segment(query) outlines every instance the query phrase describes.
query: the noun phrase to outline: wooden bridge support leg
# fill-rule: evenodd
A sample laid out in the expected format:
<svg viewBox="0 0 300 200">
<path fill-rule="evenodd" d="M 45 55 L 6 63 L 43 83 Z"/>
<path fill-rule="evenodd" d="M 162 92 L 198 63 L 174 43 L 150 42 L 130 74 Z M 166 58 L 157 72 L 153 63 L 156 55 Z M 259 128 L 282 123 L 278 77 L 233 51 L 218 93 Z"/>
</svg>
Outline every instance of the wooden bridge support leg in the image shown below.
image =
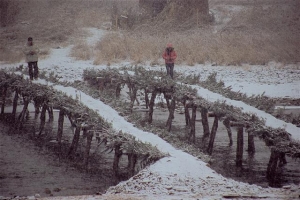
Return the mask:
<svg viewBox="0 0 300 200">
<path fill-rule="evenodd" d="M 43 131 L 45 126 L 46 116 L 46 111 L 48 106 L 44 103 L 42 107 L 42 108 L 40 116 L 40 125 L 39 136 L 41 135 Z"/>
<path fill-rule="evenodd" d="M 63 132 L 64 116 L 64 111 L 62 110 L 61 109 L 59 113 L 58 124 L 57 139 L 56 139 L 58 142 L 59 160 L 62 152 L 62 147 L 61 143 Z"/>
<path fill-rule="evenodd" d="M 252 132 L 248 132 L 248 150 L 247 151 L 252 154 L 256 153 L 255 152 L 255 149 L 254 136 Z"/>
<path fill-rule="evenodd" d="M 156 91 L 153 91 L 151 97 L 149 104 L 149 112 L 148 116 L 149 115 L 148 119 L 148 123 L 151 124 L 153 120 L 153 116 L 154 108 L 155 100 L 157 93 Z"/>
<path fill-rule="evenodd" d="M 104 88 L 104 86 L 105 78 L 101 77 L 97 77 L 98 82 L 99 92 L 102 92 Z"/>
<path fill-rule="evenodd" d="M 189 126 L 190 125 L 191 117 L 190 116 L 188 104 L 187 105 L 185 101 L 184 104 L 183 102 L 184 108 L 185 118 L 186 126 Z"/>
<path fill-rule="evenodd" d="M 89 131 L 85 129 L 83 130 L 86 131 L 87 139 L 86 143 L 87 141 L 87 143 L 84 155 L 84 166 L 87 170 L 88 168 L 89 157 L 91 146 L 91 145 L 93 138 L 93 132 L 91 131 Z"/>
<path fill-rule="evenodd" d="M 122 150 L 120 150 L 120 145 L 116 146 L 114 150 L 115 150 L 113 165 L 113 171 L 115 176 L 118 177 L 119 175 L 119 161 L 122 155 Z"/>
<path fill-rule="evenodd" d="M 224 125 L 227 131 L 229 139 L 229 146 L 232 146 L 233 145 L 232 134 L 231 128 L 230 125 L 230 121 L 227 117 L 223 122 Z"/>
<path fill-rule="evenodd" d="M 13 111 L 12 109 L 13 120 L 15 120 L 17 107 L 18 105 L 18 101 L 19 95 L 18 94 L 18 90 L 16 89 L 15 91 L 13 103 Z"/>
<path fill-rule="evenodd" d="M 119 98 L 121 93 L 121 88 L 122 90 L 121 86 L 120 82 L 119 84 L 118 82 L 116 89 L 116 98 Z"/>
<path fill-rule="evenodd" d="M 189 142 L 191 142 L 195 144 L 195 134 L 196 130 L 195 129 L 196 121 L 196 117 L 197 105 L 193 105 L 192 108 L 192 116 L 190 120 L 190 131 L 189 138 Z"/>
<path fill-rule="evenodd" d="M 243 143 L 244 145 L 243 136 L 243 127 L 241 126 L 238 127 L 237 136 L 237 142 L 236 159 L 236 166 L 238 167 L 242 167 L 243 153 Z"/>
<path fill-rule="evenodd" d="M 203 132 L 203 140 L 208 137 L 209 137 L 210 133 L 209 125 L 208 120 L 208 110 L 205 108 L 201 108 L 201 116 L 202 120 Z"/>
<path fill-rule="evenodd" d="M 69 149 L 68 156 L 71 156 L 75 154 L 77 150 L 80 138 L 81 127 L 77 126 L 75 130 L 75 131 L 71 145 Z"/>
<path fill-rule="evenodd" d="M 214 142 L 218 126 L 218 120 L 219 120 L 217 116 L 215 116 L 211 132 L 210 137 L 209 144 L 207 149 L 207 153 L 210 155 L 212 154 Z"/>
<path fill-rule="evenodd" d="M 49 121 L 53 121 L 54 119 L 53 111 L 53 107 L 48 105 L 47 109 L 49 117 Z"/>
<path fill-rule="evenodd" d="M 17 129 L 20 130 L 22 129 L 26 114 L 28 110 L 29 100 L 27 97 L 23 97 L 24 105 L 22 110 L 18 117 L 18 124 Z"/>
<path fill-rule="evenodd" d="M 1 110 L 1 114 L 4 114 L 5 104 L 6 98 L 8 87 L 4 86 L 4 88 L 2 90 L 2 101 Z"/>
<path fill-rule="evenodd" d="M 276 178 L 276 173 L 279 160 L 280 156 L 280 153 L 273 149 L 271 149 L 271 153 L 269 163 L 268 162 L 267 172 L 266 176 L 269 181 L 269 182 L 271 186 L 273 185 Z"/>
<path fill-rule="evenodd" d="M 148 110 L 149 104 L 149 98 L 147 89 L 144 89 L 145 97 L 146 110 L 147 108 Z"/>
<path fill-rule="evenodd" d="M 171 101 L 171 104 L 169 106 L 169 115 L 166 123 L 166 127 L 169 133 L 171 130 L 172 124 L 173 118 L 174 120 L 174 115 L 176 103 L 175 99 L 174 97 Z"/>
<path fill-rule="evenodd" d="M 136 161 L 137 163 L 137 154 L 136 154 L 130 153 L 132 154 L 128 154 L 128 178 L 132 177 L 133 176 L 134 176 Z"/>
</svg>

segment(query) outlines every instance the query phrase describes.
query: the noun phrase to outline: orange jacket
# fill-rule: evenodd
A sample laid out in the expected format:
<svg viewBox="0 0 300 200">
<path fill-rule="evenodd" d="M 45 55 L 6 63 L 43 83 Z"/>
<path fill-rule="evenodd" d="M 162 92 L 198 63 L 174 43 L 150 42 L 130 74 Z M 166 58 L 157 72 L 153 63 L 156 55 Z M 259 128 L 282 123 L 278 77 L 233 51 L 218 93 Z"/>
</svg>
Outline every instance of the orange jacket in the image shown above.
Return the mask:
<svg viewBox="0 0 300 200">
<path fill-rule="evenodd" d="M 162 56 L 165 60 L 165 63 L 174 63 L 176 58 L 177 58 L 177 55 L 174 49 L 175 48 L 166 48 L 166 49 L 163 54 Z"/>
</svg>

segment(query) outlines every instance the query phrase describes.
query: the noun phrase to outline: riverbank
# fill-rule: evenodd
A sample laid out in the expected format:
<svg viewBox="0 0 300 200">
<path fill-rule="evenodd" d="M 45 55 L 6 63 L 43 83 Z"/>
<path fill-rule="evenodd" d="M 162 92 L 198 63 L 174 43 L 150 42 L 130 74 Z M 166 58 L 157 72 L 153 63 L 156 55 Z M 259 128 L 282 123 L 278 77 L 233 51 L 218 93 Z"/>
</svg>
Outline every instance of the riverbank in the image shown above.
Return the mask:
<svg viewBox="0 0 300 200">
<path fill-rule="evenodd" d="M 102 193 L 109 187 L 116 184 L 106 173 L 84 172 L 69 164 L 64 161 L 60 161 L 54 153 L 39 146 L 35 145 L 34 140 L 29 139 L 28 135 L 24 134 L 22 135 L 11 132 L 9 125 L 0 121 L 0 195 L 1 197 L 30 196 L 46 197 L 53 196 L 64 196 L 87 195 L 92 195 L 98 193 Z M 108 168 L 104 162 L 102 167 L 105 172 L 105 166 Z"/>
</svg>

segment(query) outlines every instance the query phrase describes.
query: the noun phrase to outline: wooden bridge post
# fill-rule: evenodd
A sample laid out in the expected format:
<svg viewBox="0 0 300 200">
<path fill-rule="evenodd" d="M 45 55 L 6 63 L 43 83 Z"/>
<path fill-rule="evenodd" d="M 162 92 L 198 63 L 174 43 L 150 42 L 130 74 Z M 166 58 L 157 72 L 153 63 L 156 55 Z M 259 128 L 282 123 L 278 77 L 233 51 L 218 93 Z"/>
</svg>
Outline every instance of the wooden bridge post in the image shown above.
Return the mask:
<svg viewBox="0 0 300 200">
<path fill-rule="evenodd" d="M 137 163 L 137 154 L 131 153 L 129 153 L 128 156 L 128 178 L 129 178 L 133 176 L 134 176 L 136 161 Z"/>
<path fill-rule="evenodd" d="M 212 154 L 214 142 L 218 126 L 218 122 L 219 118 L 217 115 L 215 115 L 213 124 L 210 136 L 209 144 L 207 150 L 208 154 L 210 155 Z"/>
<path fill-rule="evenodd" d="M 28 106 L 30 101 L 29 97 L 25 96 L 23 98 L 24 104 L 23 108 L 21 112 L 18 117 L 18 124 L 17 128 L 18 130 L 22 129 L 26 114 L 28 110 Z"/>
<path fill-rule="evenodd" d="M 103 91 L 104 87 L 105 78 L 101 77 L 98 77 L 96 78 L 98 81 L 99 92 Z"/>
<path fill-rule="evenodd" d="M 115 176 L 118 177 L 119 175 L 119 161 L 123 153 L 121 149 L 120 150 L 121 145 L 116 145 L 114 149 L 115 151 L 113 165 L 113 171 Z"/>
<path fill-rule="evenodd" d="M 166 126 L 169 133 L 171 131 L 172 123 L 172 122 L 174 118 L 175 107 L 176 105 L 175 97 L 174 96 L 171 100 L 171 103 L 169 105 L 169 114 L 166 124 Z"/>
<path fill-rule="evenodd" d="M 254 154 L 255 153 L 255 149 L 254 136 L 252 132 L 248 132 L 248 147 L 247 151 L 250 153 Z"/>
<path fill-rule="evenodd" d="M 266 177 L 270 182 L 271 187 L 273 185 L 276 178 L 276 173 L 279 160 L 280 156 L 280 153 L 273 148 L 272 147 L 271 152 L 270 159 L 268 164 Z"/>
<path fill-rule="evenodd" d="M 12 109 L 13 120 L 15 120 L 17 107 L 18 105 L 18 100 L 19 96 L 18 93 L 18 89 L 15 89 L 15 91 L 13 103 L 13 111 Z"/>
<path fill-rule="evenodd" d="M 71 145 L 69 149 L 68 156 L 71 156 L 76 153 L 78 146 L 79 140 L 80 138 L 81 126 L 77 125 L 75 129 L 75 131 Z"/>
<path fill-rule="evenodd" d="M 4 114 L 5 104 L 8 87 L 4 86 L 2 89 L 2 101 L 1 110 L 1 114 Z"/>
<path fill-rule="evenodd" d="M 197 105 L 193 104 L 192 107 L 192 116 L 190 120 L 190 128 L 189 141 L 193 141 L 191 142 L 195 143 L 195 137 L 196 129 L 195 131 L 196 121 L 196 117 Z"/>
<path fill-rule="evenodd" d="M 148 91 L 146 87 L 144 90 L 145 95 L 144 93 L 145 99 L 146 109 L 148 109 L 149 105 L 149 100 Z"/>
<path fill-rule="evenodd" d="M 242 167 L 243 153 L 243 143 L 244 145 L 243 136 L 243 126 L 238 126 L 237 137 L 237 142 L 236 159 L 236 166 L 238 167 Z"/>
<path fill-rule="evenodd" d="M 64 116 L 64 112 L 65 111 L 61 110 L 59 112 L 58 124 L 57 139 L 57 140 L 60 145 L 61 141 L 63 132 Z"/>
<path fill-rule="evenodd" d="M 87 141 L 86 141 L 87 143 L 84 155 L 84 166 L 87 170 L 88 168 L 89 157 L 91 146 L 91 145 L 93 138 L 94 132 L 86 129 L 85 127 L 83 130 L 85 132 L 86 132 L 87 137 Z"/>
<path fill-rule="evenodd" d="M 203 139 L 207 138 L 208 136 L 209 138 L 210 132 L 208 120 L 208 111 L 207 109 L 202 107 L 200 113 L 201 111 L 201 115 L 203 130 Z"/>
<path fill-rule="evenodd" d="M 49 121 L 53 121 L 54 119 L 53 111 L 53 107 L 49 105 L 48 104 L 47 109 L 49 117 Z"/>
<path fill-rule="evenodd" d="M 153 120 L 153 115 L 154 109 L 155 99 L 157 95 L 157 91 L 153 90 L 155 91 L 152 91 L 151 98 L 149 104 L 149 112 L 148 123 L 151 124 Z"/>
<path fill-rule="evenodd" d="M 223 123 L 227 131 L 229 139 L 229 146 L 232 146 L 233 145 L 232 134 L 231 128 L 230 125 L 230 121 L 228 117 L 224 119 Z"/>
<path fill-rule="evenodd" d="M 43 131 L 45 126 L 46 116 L 47 107 L 48 107 L 46 103 L 44 103 L 42 107 L 41 113 L 40 116 L 40 128 L 38 136 L 39 134 L 39 136 L 41 135 Z"/>
</svg>

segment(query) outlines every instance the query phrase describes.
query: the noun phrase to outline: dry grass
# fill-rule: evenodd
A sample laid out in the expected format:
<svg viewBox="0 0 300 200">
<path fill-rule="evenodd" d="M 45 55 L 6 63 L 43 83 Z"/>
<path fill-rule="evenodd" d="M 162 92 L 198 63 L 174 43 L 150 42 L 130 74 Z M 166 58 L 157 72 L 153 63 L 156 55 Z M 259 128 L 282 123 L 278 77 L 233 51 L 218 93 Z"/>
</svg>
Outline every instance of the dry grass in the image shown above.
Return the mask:
<svg viewBox="0 0 300 200">
<path fill-rule="evenodd" d="M 92 56 L 92 51 L 91 49 L 86 42 L 81 41 L 81 42 L 78 43 L 73 46 L 70 53 L 70 56 L 74 57 L 77 60 L 90 60 Z"/>
<path fill-rule="evenodd" d="M 263 64 L 273 61 L 287 63 L 300 62 L 300 11 L 295 7 L 300 6 L 298 2 L 287 0 L 291 3 L 278 4 L 283 0 L 278 0 L 274 6 L 271 2 L 261 1 L 261 5 L 256 2 L 231 0 L 232 1 L 220 1 L 216 3 L 216 8 L 222 8 L 221 4 L 226 5 L 231 2 L 235 5 L 241 5 L 245 7 L 244 11 L 237 15 L 229 15 L 234 17 L 228 25 L 217 33 L 213 31 L 213 27 L 192 28 L 196 23 L 193 17 L 178 24 L 168 16 L 172 15 L 172 8 L 166 9 L 162 15 L 163 20 L 155 19 L 154 23 L 135 25 L 132 31 L 112 32 L 104 37 L 93 50 L 84 43 L 80 42 L 72 49 L 71 55 L 82 60 L 94 58 L 94 64 L 118 62 L 122 60 L 130 60 L 136 63 L 143 63 L 149 61 L 154 64 L 164 64 L 161 55 L 167 42 L 172 42 L 178 54 L 177 63 L 184 63 L 192 66 L 198 63 L 210 62 L 225 65 L 239 65 L 243 63 L 256 64 Z M 74 42 L 70 36 L 77 37 L 74 33 L 78 33 L 81 27 L 100 27 L 105 22 L 109 21 L 111 17 L 111 1 L 88 0 L 83 3 L 79 0 L 55 0 L 43 1 L 29 0 L 25 1 L 20 1 L 18 13 L 14 19 L 14 23 L 0 30 L 0 61 L 17 62 L 21 60 L 23 56 L 20 50 L 26 42 L 28 36 L 32 36 L 41 49 L 67 45 Z M 130 7 L 133 2 L 123 3 L 125 7 Z M 180 31 L 183 27 L 190 27 L 190 30 Z M 46 56 L 49 50 L 44 50 L 42 58 Z M 9 2 L 17 2 L 13 0 Z"/>
<path fill-rule="evenodd" d="M 152 63 L 162 63 L 161 56 L 167 42 L 172 42 L 178 55 L 177 63 L 184 63 L 192 66 L 198 63 L 212 62 L 222 65 L 240 65 L 244 63 L 265 65 L 271 61 L 286 63 L 295 63 L 300 61 L 300 52 L 298 49 L 300 45 L 300 11 L 294 8 L 296 2 L 292 1 L 288 4 L 282 1 L 273 5 L 272 2 L 268 2 L 266 6 L 264 1 L 259 5 L 243 2 L 246 6 L 243 12 L 232 16 L 234 17 L 228 25 L 216 33 L 209 27 L 200 28 L 187 31 L 176 31 L 179 27 L 170 27 L 166 28 L 165 24 L 150 24 L 136 27 L 134 31 L 120 34 L 108 34 L 97 46 L 97 51 L 95 64 L 110 62 L 114 62 L 125 59 L 131 60 L 135 63 L 140 63 L 144 61 L 149 61 Z M 237 4 L 238 0 L 233 2 Z"/>
<path fill-rule="evenodd" d="M 216 34 L 206 30 L 200 30 L 187 36 L 183 33 L 175 33 L 167 38 L 163 38 L 158 36 L 127 34 L 122 35 L 118 34 L 110 34 L 106 36 L 98 43 L 95 64 L 107 62 L 116 62 L 120 60 L 129 59 L 136 63 L 140 63 L 143 61 L 148 61 L 156 63 L 160 59 L 166 44 L 172 42 L 178 55 L 177 63 L 182 63 L 191 65 L 208 62 L 226 65 L 241 65 L 242 63 L 257 64 L 265 64 L 271 61 L 282 62 L 286 63 L 299 61 L 300 56 L 298 51 L 296 51 L 297 45 L 291 41 L 289 42 L 283 38 L 276 36 L 271 36 L 267 34 L 258 32 L 248 33 L 237 31 L 228 31 Z"/>
<path fill-rule="evenodd" d="M 6 48 L 1 48 L 0 61 L 17 62 L 22 58 L 21 47 L 26 44 L 27 39 L 30 35 L 41 49 L 48 49 L 52 47 L 63 46 L 69 44 L 69 38 L 79 31 L 80 28 L 85 27 L 99 27 L 103 21 L 107 20 L 108 13 L 109 9 L 107 9 L 109 5 L 106 1 L 90 0 L 83 2 L 79 0 L 63 0 L 65 1 L 57 0 L 42 1 L 30 0 L 24 1 L 14 0 L 9 0 L 10 4 L 13 5 L 17 2 L 19 10 L 17 10 L 17 15 L 12 19 L 4 21 L 9 22 L 6 27 L 0 29 L 0 47 L 8 47 Z M 8 5 L 9 9 L 12 6 Z"/>
<path fill-rule="evenodd" d="M 109 62 L 109 63 L 127 59 L 135 62 L 136 63 L 142 63 L 150 60 L 154 62 L 161 57 L 161 45 L 159 41 L 163 42 L 163 39 L 155 37 L 150 37 L 147 35 L 144 36 L 132 35 L 129 33 L 120 34 L 118 33 L 112 33 L 108 34 L 102 38 L 100 42 L 98 42 L 95 48 L 96 51 L 94 64 L 99 64 Z"/>
<path fill-rule="evenodd" d="M 0 47 L 0 61 L 5 61 L 9 63 L 13 63 L 20 62 L 23 58 L 24 60 L 24 56 L 22 52 L 20 51 L 16 52 L 10 49 L 4 47 Z"/>
</svg>

